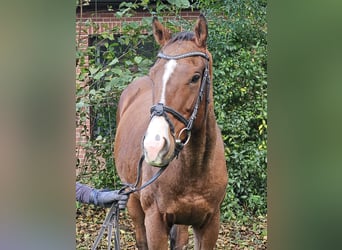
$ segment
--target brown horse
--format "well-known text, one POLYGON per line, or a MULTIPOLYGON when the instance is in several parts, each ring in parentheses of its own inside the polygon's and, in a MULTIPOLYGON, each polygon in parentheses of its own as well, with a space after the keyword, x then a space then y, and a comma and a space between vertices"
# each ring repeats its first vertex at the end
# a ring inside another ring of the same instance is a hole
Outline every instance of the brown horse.
POLYGON ((193 227, 195 239, 195 249, 214 249, 219 231, 220 205, 224 198, 228 178, 225 161, 223 141, 215 118, 213 104, 213 90, 210 84, 212 77, 212 57, 206 47, 208 31, 205 17, 200 15, 194 28, 194 32, 181 32, 172 37, 168 30, 154 17, 153 22, 153 33, 156 40, 162 47, 155 64, 150 70, 149 75, 133 81, 124 91, 121 96, 117 116, 117 131, 115 141, 115 158, 117 170, 122 181, 128 183, 135 183, 138 172, 137 167, 142 155, 145 159, 142 164, 140 185, 146 183, 161 167, 165 170, 156 181, 140 191, 131 194, 127 205, 129 213, 135 226, 137 245, 138 249, 162 250, 168 248, 168 238, 170 234, 171 249, 184 249, 188 241, 188 225, 193 227))

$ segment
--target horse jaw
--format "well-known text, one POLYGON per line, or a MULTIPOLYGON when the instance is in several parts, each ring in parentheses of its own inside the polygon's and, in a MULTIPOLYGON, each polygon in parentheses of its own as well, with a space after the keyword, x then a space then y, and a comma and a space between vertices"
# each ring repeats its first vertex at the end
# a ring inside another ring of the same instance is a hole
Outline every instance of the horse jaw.
POLYGON ((167 122, 164 117, 160 116, 154 116, 151 120, 147 129, 143 143, 143 149, 146 162, 150 165, 157 167, 162 167, 167 165, 173 158, 173 152, 174 148, 171 143, 169 132, 170 131, 169 126, 167 122))

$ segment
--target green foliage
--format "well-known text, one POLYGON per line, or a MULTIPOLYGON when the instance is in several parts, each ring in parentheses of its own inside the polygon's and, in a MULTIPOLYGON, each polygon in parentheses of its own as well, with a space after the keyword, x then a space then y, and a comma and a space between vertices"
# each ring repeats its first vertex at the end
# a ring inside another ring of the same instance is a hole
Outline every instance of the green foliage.
POLYGON ((214 82, 215 110, 219 124, 221 128, 226 149, 226 156, 229 175, 229 181, 226 198, 222 204, 223 218, 242 218, 253 214, 265 214, 267 209, 266 198, 267 192, 266 188, 267 114, 267 106, 266 27, 265 15, 266 10, 265 1, 225 1, 206 12, 209 20, 209 38, 208 45, 214 59, 214 82))
MULTIPOLYGON (((77 58, 80 63, 81 70, 77 77, 77 81, 86 81, 87 85, 81 84, 76 84, 76 104, 77 126, 84 128, 82 135, 87 137, 87 142, 82 145, 86 152, 86 160, 83 164, 78 166, 81 173, 80 176, 84 182, 89 182, 96 187, 113 187, 114 182, 119 183, 118 177, 116 176, 113 158, 113 142, 115 134, 116 122, 116 108, 122 90, 135 78, 146 74, 153 61, 151 56, 147 57, 140 53, 151 39, 151 33, 146 34, 143 30, 150 30, 151 24, 151 18, 145 18, 141 24, 134 22, 123 23, 120 31, 118 27, 97 34, 96 36, 90 37, 93 45, 84 50, 77 50, 77 58), (92 126, 89 132, 87 128, 87 118, 92 126), (83 65, 86 61, 85 58, 88 58, 88 66, 83 65)), ((136 5, 126 4, 122 4, 122 10, 117 12, 117 15, 124 16, 130 16, 136 5)), ((96 25, 90 20, 86 23, 96 29, 96 25)))
MULTIPOLYGON (((169 5, 157 0, 155 7, 147 0, 138 3, 121 3, 121 9, 115 13, 120 17, 131 16, 138 7, 144 8, 152 14, 161 17, 169 11, 176 13, 176 17, 164 23, 173 31, 178 31, 180 26, 188 30, 193 27, 193 23, 183 19, 177 14, 184 7, 194 7, 205 10, 209 29, 208 46, 214 58, 214 80, 215 112, 224 139, 229 178, 226 197, 222 205, 222 218, 227 219, 236 219, 244 220, 251 215, 266 214, 266 184, 267 114, 266 31, 266 1, 254 1, 250 0, 240 1, 226 0, 222 1, 202 0, 191 6, 189 1, 181 0, 168 1, 169 5)), ((77 58, 80 63, 81 69, 77 79, 81 81, 87 81, 86 85, 76 84, 76 102, 77 126, 84 128, 83 134, 87 136, 87 142, 83 146, 86 151, 86 162, 78 166, 80 173, 79 178, 97 187, 115 187, 113 183, 119 183, 112 156, 112 143, 114 138, 116 125, 115 121, 116 107, 122 90, 135 78, 147 73, 155 58, 158 47, 152 42, 151 25, 152 18, 144 18, 141 23, 123 23, 121 32, 117 27, 92 38, 93 45, 86 50, 77 50, 77 58), (90 138, 86 120, 96 121, 97 127, 92 129, 96 132, 90 138), (85 67, 85 58, 89 58, 89 66, 85 67)), ((90 20, 86 23, 96 29, 96 25, 90 20)))

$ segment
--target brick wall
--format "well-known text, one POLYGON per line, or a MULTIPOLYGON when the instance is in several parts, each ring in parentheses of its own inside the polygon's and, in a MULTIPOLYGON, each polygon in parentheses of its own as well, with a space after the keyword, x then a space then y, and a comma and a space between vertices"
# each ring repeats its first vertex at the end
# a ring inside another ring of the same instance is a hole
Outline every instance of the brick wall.
MULTIPOLYGON (((151 17, 150 13, 146 12, 137 12, 133 17, 119 19, 115 17, 115 12, 104 10, 95 12, 93 11, 80 11, 76 16, 76 43, 79 49, 83 49, 87 48, 89 40, 89 36, 103 32, 107 30, 111 30, 115 27, 121 27, 122 22, 132 22, 130 21, 139 22, 144 17, 151 17), (95 23, 99 25, 99 30, 95 32, 92 27, 87 27, 86 24, 87 20, 91 20, 95 23)), ((86 142, 86 137, 81 136, 81 132, 83 128, 78 127, 76 130, 76 156, 80 161, 80 165, 83 165, 85 153, 81 146, 82 143, 86 142)), ((186 19, 191 20, 197 19, 200 13, 199 11, 183 11, 179 14, 186 19)), ((88 120, 86 124, 88 128, 87 131, 89 137, 90 121, 88 120)), ((80 70, 76 65, 76 74, 80 70)), ((168 17, 172 18, 173 16, 171 13, 168 17)))

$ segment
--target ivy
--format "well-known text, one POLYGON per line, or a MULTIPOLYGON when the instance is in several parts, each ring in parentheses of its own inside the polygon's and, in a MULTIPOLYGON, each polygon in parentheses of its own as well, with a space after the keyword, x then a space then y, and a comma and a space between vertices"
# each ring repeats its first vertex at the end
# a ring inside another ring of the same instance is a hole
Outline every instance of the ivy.
MULTIPOLYGON (((266 158, 267 148, 267 100, 266 33, 266 1, 234 1, 228 0, 212 6, 208 6, 207 17, 209 21, 209 35, 208 46, 213 56, 214 62, 214 86, 215 110, 219 125, 222 131, 225 147, 229 179, 226 198, 222 205, 223 217, 227 219, 236 218, 240 219, 252 215, 267 214, 266 158)), ((201 1, 204 6, 208 1, 201 1)))

